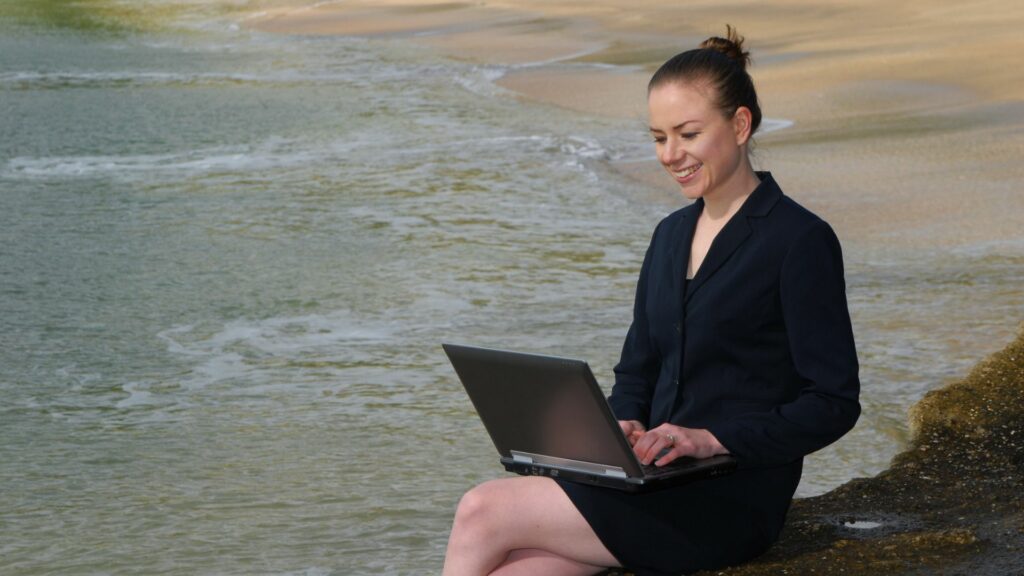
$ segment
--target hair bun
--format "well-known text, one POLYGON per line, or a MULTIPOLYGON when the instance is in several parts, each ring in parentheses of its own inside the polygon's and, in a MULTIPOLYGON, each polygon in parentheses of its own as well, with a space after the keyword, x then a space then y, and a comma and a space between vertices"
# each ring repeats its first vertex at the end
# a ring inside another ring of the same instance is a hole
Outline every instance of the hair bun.
POLYGON ((737 30, 730 25, 727 25, 727 34, 725 38, 713 36, 700 43, 699 48, 713 50, 721 53, 725 55, 745 69, 751 64, 751 58, 749 52, 743 50, 744 37, 738 35, 737 30))

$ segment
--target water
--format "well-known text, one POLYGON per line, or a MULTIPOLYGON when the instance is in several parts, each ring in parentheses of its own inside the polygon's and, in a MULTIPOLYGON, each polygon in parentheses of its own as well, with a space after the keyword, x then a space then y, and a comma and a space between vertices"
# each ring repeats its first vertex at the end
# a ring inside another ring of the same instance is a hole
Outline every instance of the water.
MULTIPOLYGON (((453 340, 588 358, 606 386, 629 319, 635 277, 653 225, 670 207, 615 171, 616 160, 636 158, 648 144, 642 125, 596 119, 515 100, 491 83, 503 69, 451 61, 399 41, 266 36, 239 27, 231 4, 147 2, 37 3, 53 12, 31 12, 29 2, 0 2, 0 438, 0 573, 294 574, 425 573, 438 568, 457 496, 476 482, 501 475, 494 452, 438 345, 453 340)), ((864 367, 865 417, 849 438, 810 459, 801 493, 816 494, 848 479, 880 471, 905 438, 905 410, 928 389, 963 373, 973 362, 1008 339, 1022 306, 1020 252, 982 248, 957 254, 878 254, 855 246, 847 251, 851 304, 864 367)))

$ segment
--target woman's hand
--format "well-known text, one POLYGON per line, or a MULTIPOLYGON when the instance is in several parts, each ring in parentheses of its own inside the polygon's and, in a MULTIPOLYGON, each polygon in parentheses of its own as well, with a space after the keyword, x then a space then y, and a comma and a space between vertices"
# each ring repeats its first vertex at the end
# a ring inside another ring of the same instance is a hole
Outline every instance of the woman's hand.
POLYGON ((639 438, 645 433, 645 428, 643 424, 636 420, 619 420, 619 424, 630 445, 634 447, 639 438))
POLYGON ((665 449, 670 450, 654 463, 658 466, 663 466, 682 456, 687 456, 695 458, 705 458, 720 454, 727 454, 728 450, 708 430, 687 428, 665 423, 651 430, 641 434, 635 442, 631 442, 635 453, 643 464, 649 464, 665 449))

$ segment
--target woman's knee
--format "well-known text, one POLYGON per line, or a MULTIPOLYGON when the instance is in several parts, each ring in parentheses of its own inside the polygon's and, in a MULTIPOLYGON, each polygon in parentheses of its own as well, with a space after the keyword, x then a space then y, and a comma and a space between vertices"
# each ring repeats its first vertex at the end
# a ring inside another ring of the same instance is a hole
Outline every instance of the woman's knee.
POLYGON ((476 486, 465 493, 459 502, 455 515, 453 532, 462 532, 468 536, 478 538, 486 538, 493 534, 498 528, 498 524, 503 516, 500 510, 502 499, 500 484, 496 481, 490 481, 476 486))

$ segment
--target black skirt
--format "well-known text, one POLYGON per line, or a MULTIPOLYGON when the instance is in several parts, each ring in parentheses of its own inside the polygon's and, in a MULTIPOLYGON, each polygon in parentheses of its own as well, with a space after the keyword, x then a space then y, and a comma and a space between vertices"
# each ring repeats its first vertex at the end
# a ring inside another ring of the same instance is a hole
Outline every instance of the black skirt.
POLYGON ((761 554, 777 539, 800 477, 802 461, 780 467, 740 469, 730 475, 702 480, 671 488, 645 493, 631 493, 561 480, 557 481, 606 547, 624 567, 639 576, 676 576, 702 570, 718 569, 747 561, 761 554))

